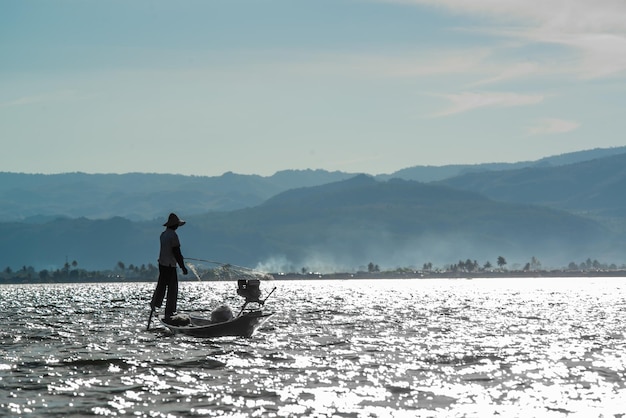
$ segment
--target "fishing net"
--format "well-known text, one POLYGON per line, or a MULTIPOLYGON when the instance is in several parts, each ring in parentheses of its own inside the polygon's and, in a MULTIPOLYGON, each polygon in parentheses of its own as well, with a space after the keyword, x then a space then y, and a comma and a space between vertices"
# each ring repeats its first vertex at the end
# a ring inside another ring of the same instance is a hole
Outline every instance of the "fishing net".
POLYGON ((185 258, 185 263, 196 278, 200 281, 230 281, 255 279, 260 280, 273 280, 274 278, 271 274, 250 268, 214 261, 189 258, 185 258))

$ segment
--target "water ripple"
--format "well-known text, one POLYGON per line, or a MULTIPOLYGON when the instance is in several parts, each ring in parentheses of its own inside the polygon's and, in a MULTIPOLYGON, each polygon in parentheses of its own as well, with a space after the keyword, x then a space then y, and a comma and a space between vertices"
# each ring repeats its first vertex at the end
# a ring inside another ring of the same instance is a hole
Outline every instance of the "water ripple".
MULTIPOLYGON (((626 347, 624 325, 626 279, 399 280, 275 282, 277 289, 267 305, 278 312, 253 338, 198 339, 173 335, 161 327, 145 330, 153 283, 48 285, 0 285, 0 310, 5 325, 0 331, 0 387, 0 415, 91 416, 147 416, 313 417, 482 416, 621 416, 626 412, 622 402, 626 397, 626 347)), ((181 282, 179 307, 205 313, 223 302, 239 307, 234 283, 181 282)))

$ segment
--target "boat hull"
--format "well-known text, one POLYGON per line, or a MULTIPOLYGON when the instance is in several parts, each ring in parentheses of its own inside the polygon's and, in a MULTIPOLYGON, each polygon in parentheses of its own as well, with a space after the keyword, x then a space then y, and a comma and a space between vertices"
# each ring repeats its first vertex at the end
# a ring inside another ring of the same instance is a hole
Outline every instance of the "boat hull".
POLYGON ((195 337, 205 338, 229 336, 234 336, 250 338, 256 331, 273 313, 264 313, 261 311, 250 311, 230 320, 222 322, 213 322, 208 319, 190 315, 188 324, 171 324, 164 322, 162 317, 160 317, 161 323, 174 333, 187 335, 195 337))

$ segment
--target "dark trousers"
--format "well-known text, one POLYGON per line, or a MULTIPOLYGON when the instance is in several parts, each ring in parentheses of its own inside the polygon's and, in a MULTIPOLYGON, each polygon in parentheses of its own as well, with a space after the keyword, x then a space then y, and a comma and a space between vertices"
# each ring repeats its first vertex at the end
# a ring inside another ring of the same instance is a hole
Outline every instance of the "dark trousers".
POLYGON ((159 276, 156 288, 153 295, 151 305, 153 308, 161 306, 167 290, 167 297, 165 311, 165 318, 172 316, 176 310, 177 305, 178 283, 176 268, 167 266, 159 265, 159 276))

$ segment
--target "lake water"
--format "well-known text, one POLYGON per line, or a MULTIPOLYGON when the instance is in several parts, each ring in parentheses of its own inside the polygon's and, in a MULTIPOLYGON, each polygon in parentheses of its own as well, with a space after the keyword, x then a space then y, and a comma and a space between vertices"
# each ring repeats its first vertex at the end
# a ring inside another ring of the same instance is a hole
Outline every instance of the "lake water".
MULTIPOLYGON (((192 416, 266 417, 440 417, 530 416, 621 417, 626 411, 626 278, 534 279, 282 281, 262 282, 262 292, 277 288, 265 306, 276 313, 251 339, 227 338, 207 340, 171 334, 158 325, 147 331, 148 303, 155 283, 105 284, 0 285, 0 416, 134 416, 157 417, 192 416)), ((241 305, 234 282, 180 282, 179 310, 206 312, 226 301, 235 309, 241 305)))

